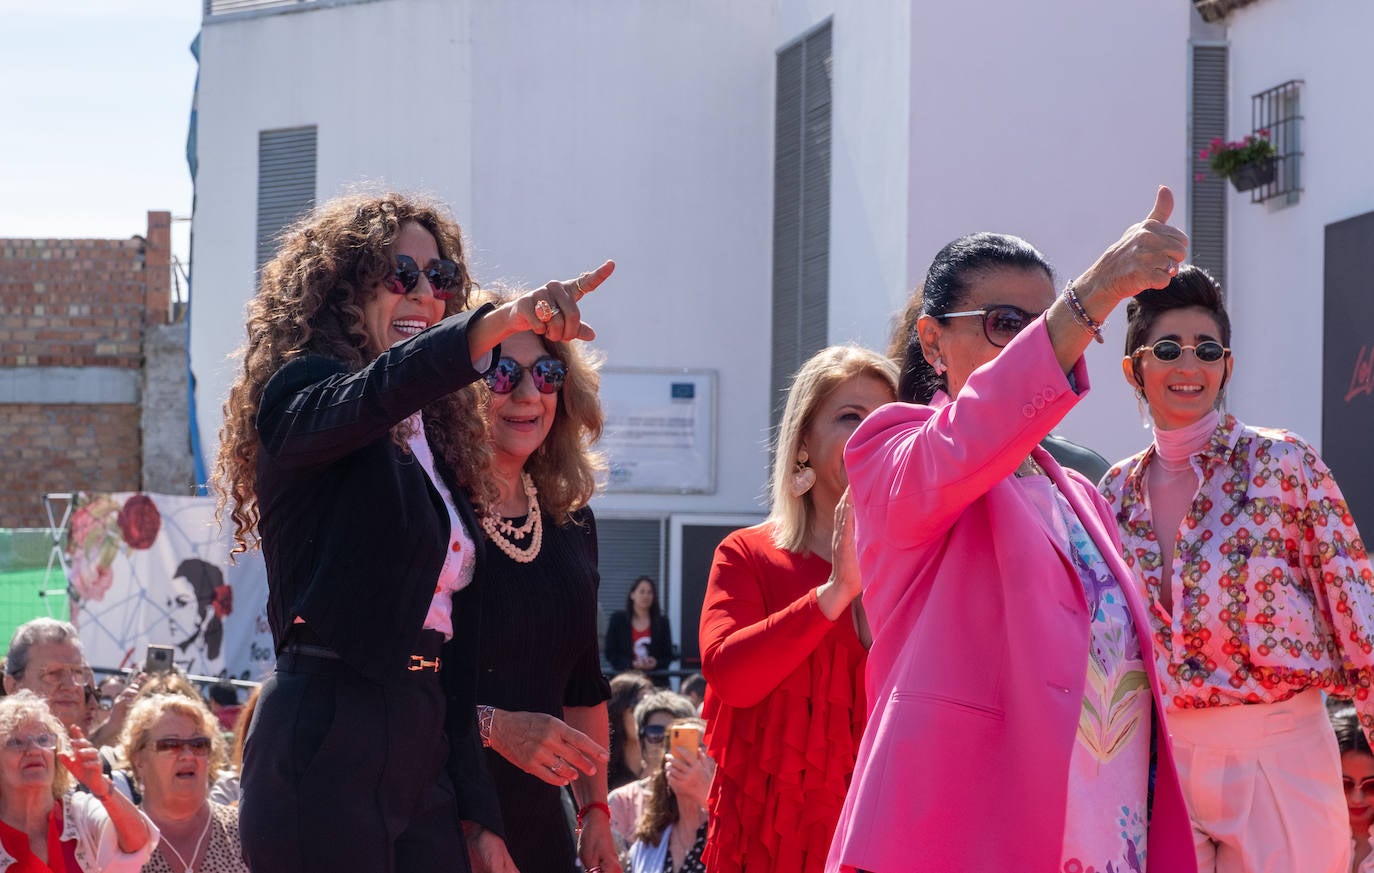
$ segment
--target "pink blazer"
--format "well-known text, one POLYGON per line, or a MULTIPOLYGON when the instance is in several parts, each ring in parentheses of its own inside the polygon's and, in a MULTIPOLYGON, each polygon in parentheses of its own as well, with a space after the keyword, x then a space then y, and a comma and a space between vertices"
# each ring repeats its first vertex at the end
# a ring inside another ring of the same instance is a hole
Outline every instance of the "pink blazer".
MULTIPOLYGON (((1011 474, 1031 453, 1068 500, 1123 586, 1143 648, 1151 639, 1145 610, 1121 556, 1116 522, 1090 482, 1062 468, 1037 444, 1089 388, 1083 361, 1075 366, 1076 393, 1056 360, 1043 319, 1023 332, 994 361, 975 371, 956 401, 938 394, 930 406, 891 404, 873 413, 850 438, 846 451, 866 609, 874 636, 866 677, 870 715, 826 870, 1050 873, 1058 869, 1064 831, 1070 753, 1080 716, 1088 660, 1089 622, 1081 581, 1011 474)), ((1154 699, 1158 764, 1147 851, 1148 869, 1173 873, 1197 871, 1190 826, 1164 722, 1158 679, 1149 655, 1144 659, 1154 699)))

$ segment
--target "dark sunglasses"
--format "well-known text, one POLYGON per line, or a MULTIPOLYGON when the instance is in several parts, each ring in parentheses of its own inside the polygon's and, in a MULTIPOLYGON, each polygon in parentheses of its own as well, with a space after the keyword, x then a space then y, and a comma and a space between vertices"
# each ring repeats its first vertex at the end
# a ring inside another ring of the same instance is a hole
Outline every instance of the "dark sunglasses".
POLYGON ((651 744, 659 744, 665 741, 667 734, 667 730, 665 726, 661 725, 648 725, 641 730, 639 734, 641 741, 651 744))
POLYGON ((940 314, 936 315, 937 319, 973 316, 981 316, 984 334, 987 340, 996 347, 1005 347, 1015 335, 1022 331, 1039 316, 1011 305, 995 305, 982 309, 940 314))
POLYGON ((1357 784, 1362 794, 1368 797, 1374 797, 1374 777, 1368 777, 1357 782, 1353 779, 1349 777, 1343 777, 1342 781, 1345 794, 1350 795, 1354 793, 1357 784))
POLYGON ((1192 346, 1185 346, 1173 340, 1162 339, 1150 346, 1141 346, 1135 350, 1132 357, 1137 357, 1148 351, 1160 362, 1172 362, 1178 360, 1185 350, 1191 350, 1199 361, 1206 363, 1214 363, 1221 360, 1230 354, 1230 350, 1215 341, 1204 341, 1192 346))
POLYGON ((514 391, 528 371, 532 377, 535 388, 542 394, 554 394, 560 390, 565 380, 567 371, 566 366, 561 360, 553 357, 541 357, 527 368, 510 357, 502 357, 483 377, 493 393, 502 395, 509 394, 514 391))
POLYGON ((389 287, 392 292, 398 294, 406 294, 414 291, 422 274, 426 277, 435 298, 446 302, 456 294, 456 286, 461 286, 462 272, 460 265, 452 261, 443 259, 432 260, 422 272, 414 259, 406 255, 397 255, 395 274, 389 287))
POLYGON ((171 737, 154 740, 153 748, 160 753, 174 753, 179 754, 184 749, 188 749, 195 757, 208 757, 213 746, 210 737, 199 736, 188 738, 179 738, 171 737))

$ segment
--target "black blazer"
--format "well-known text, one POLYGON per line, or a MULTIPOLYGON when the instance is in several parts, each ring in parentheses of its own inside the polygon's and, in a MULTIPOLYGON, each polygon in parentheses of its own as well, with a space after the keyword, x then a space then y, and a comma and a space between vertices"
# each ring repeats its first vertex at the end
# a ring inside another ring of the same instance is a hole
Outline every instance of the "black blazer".
MULTIPOLYGON (((605 640, 604 654, 608 662, 617 672, 632 669, 634 660, 631 619, 625 610, 621 610, 612 614, 608 623, 605 640)), ((666 671, 670 665, 673 647, 670 624, 665 616, 659 615, 651 624, 651 633, 649 653, 658 662, 655 671, 666 671)))
MULTIPOLYGON (((378 682, 392 681, 405 670, 424 621, 450 537, 449 517, 439 494, 416 459, 393 442, 390 429, 427 404, 480 378, 469 356, 467 325, 492 309, 487 307, 447 318, 418 335, 394 346, 357 372, 326 356, 304 356, 283 366, 265 385, 256 422, 261 439, 256 486, 260 515, 259 529, 268 577, 268 620, 279 652, 296 616, 303 617, 314 634, 361 675, 378 682)), ((475 583, 454 595, 453 638, 444 650, 441 677, 448 700, 449 762, 462 816, 500 832, 499 805, 476 738, 475 700, 480 587, 475 583)), ((434 461, 482 558, 482 533, 465 492, 441 457, 434 461)))

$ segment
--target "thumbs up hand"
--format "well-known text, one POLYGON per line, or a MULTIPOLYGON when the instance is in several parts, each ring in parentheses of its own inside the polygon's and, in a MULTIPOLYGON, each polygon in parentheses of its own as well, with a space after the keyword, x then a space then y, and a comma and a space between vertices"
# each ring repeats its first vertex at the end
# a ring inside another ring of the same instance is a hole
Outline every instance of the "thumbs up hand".
POLYGON ((1188 238, 1182 231, 1167 224, 1174 208, 1174 197, 1168 186, 1159 186, 1153 206, 1144 220, 1127 228, 1119 240, 1107 249, 1075 283, 1081 296, 1100 293, 1110 296, 1114 304, 1148 289, 1163 288, 1177 272, 1179 264, 1187 258, 1188 238))

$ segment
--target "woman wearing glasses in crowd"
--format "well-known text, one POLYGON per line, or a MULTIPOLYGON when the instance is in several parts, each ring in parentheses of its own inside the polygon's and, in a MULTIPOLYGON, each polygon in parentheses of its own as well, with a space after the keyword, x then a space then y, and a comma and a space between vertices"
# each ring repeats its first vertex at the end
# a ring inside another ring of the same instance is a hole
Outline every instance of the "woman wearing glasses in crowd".
POLYGON ((241 852, 238 809, 209 800, 211 781, 225 764, 225 745, 215 717, 201 702, 176 694, 161 694, 141 699, 130 711, 122 740, 124 753, 142 797, 141 807, 162 834, 156 851, 143 867, 143 873, 249 873, 241 852))
POLYGON ((660 770, 667 747, 667 729, 675 720, 695 717, 696 709, 689 699, 677 693, 665 690, 657 690, 647 695, 637 702, 630 714, 631 727, 637 736, 641 777, 611 791, 608 799, 611 829, 618 853, 624 857, 633 841, 649 790, 651 777, 660 770))
POLYGON ((1192 871, 1194 862, 1189 826, 1165 730, 1142 601, 1120 556, 1114 520, 1088 480, 1059 466, 1039 443, 1090 388, 1083 353, 1117 303, 1152 285, 1163 286, 1186 253, 1186 236, 1167 224, 1173 195, 1161 187, 1153 209, 1059 295, 1045 258, 1021 238, 979 233, 956 240, 937 253, 924 280, 922 312, 906 351, 902 373, 916 386, 918 402, 887 405, 861 424, 846 448, 864 602, 873 636, 868 662, 870 717, 827 869, 878 871, 1144 871, 1192 871))
POLYGON ((598 397, 599 377, 593 360, 577 345, 551 342, 532 332, 521 332, 502 342, 501 356, 485 376, 493 450, 490 479, 496 491, 480 520, 489 546, 477 580, 484 586, 477 696, 482 740, 489 748, 488 765, 495 780, 510 854, 520 873, 573 873, 578 864, 607 873, 620 870, 610 830, 607 797, 609 686, 601 671, 596 623, 599 577, 595 518, 587 505, 605 462, 591 447, 600 435, 603 419, 598 397), (581 838, 575 846, 564 805, 564 786, 571 786, 581 838))
POLYGON ((265 683, 246 743, 242 776, 241 831, 246 860, 254 871, 430 870, 438 857, 464 870, 468 849, 486 865, 510 869, 498 832, 501 818, 477 742, 474 704, 479 587, 471 585, 482 538, 472 503, 490 506, 490 442, 474 384, 492 366, 504 339, 534 329, 553 342, 594 336, 580 318, 576 299, 595 288, 613 269, 611 262, 573 282, 549 284, 501 304, 465 312, 471 289, 459 226, 438 208, 415 197, 391 194, 339 198, 318 208, 287 231, 277 255, 262 270, 259 291, 250 304, 242 369, 227 399, 216 478, 222 504, 230 505, 239 550, 261 543, 268 575, 268 618, 278 653, 276 674, 265 683), (470 836, 466 850, 454 814, 454 795, 470 836))
POLYGON ((1365 695, 1355 703, 1366 732, 1374 727, 1374 701, 1366 693, 1374 681, 1373 574, 1362 539, 1330 471, 1310 445, 1287 431, 1248 426, 1218 409, 1235 361, 1229 348, 1231 328, 1219 285, 1206 272, 1188 265, 1163 289, 1142 293, 1130 304, 1123 372, 1154 421, 1154 441, 1143 452, 1112 467, 1100 486, 1118 520, 1125 555, 1150 603, 1153 651, 1166 691, 1169 724, 1192 817, 1200 869, 1344 873, 1349 865, 1338 756, 1319 692, 1340 696, 1365 695))
POLYGON ((65 870, 69 873, 134 873, 148 860, 158 842, 158 829, 104 776, 98 751, 75 729, 72 739, 41 698, 27 690, 0 699, 0 871, 32 871, 65 870), (87 791, 69 791, 73 775, 87 791))
POLYGON ((821 870, 853 767, 865 719, 864 652, 851 617, 851 605, 860 590, 856 571, 840 539, 853 528, 836 517, 847 483, 842 454, 845 442, 868 414, 896 397, 897 369, 888 358, 858 347, 832 347, 818 352, 800 368, 791 385, 779 429, 771 485, 771 512, 765 523, 730 533, 715 551, 700 622, 701 669, 708 683, 702 712, 707 721, 706 746, 718 766, 710 795, 710 829, 704 861, 711 873, 804 873, 821 870))

